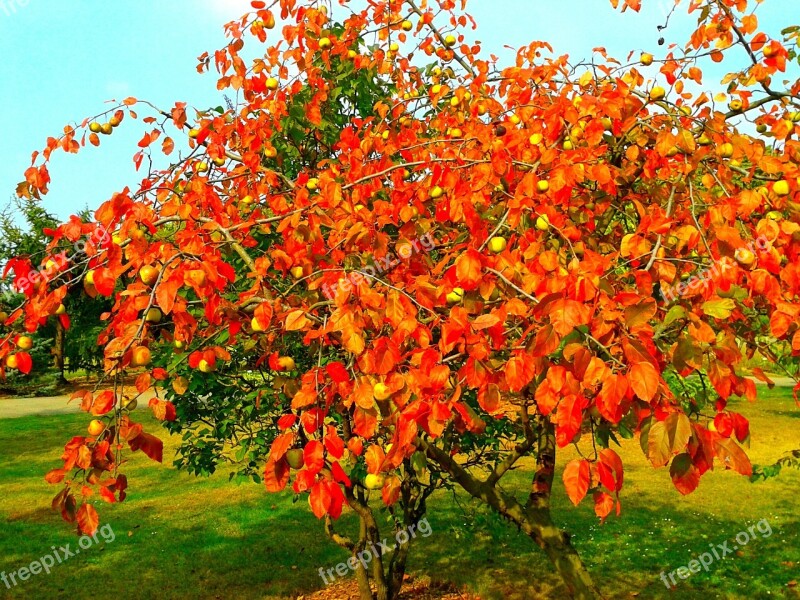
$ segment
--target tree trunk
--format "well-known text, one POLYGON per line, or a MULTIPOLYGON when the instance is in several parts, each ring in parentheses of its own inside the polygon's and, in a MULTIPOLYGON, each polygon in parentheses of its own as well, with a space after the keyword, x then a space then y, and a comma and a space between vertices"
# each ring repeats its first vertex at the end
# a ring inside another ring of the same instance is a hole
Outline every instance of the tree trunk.
MULTIPOLYGON (((575 549, 570 543, 568 535, 557 528, 551 519, 549 503, 549 493, 538 494, 533 502, 529 497, 528 506, 521 505, 514 496, 497 489, 496 484, 479 480, 464 468, 447 452, 418 438, 419 447, 424 448, 429 457, 453 477, 460 486, 474 497, 482 501, 517 525, 543 549, 566 585, 572 597, 581 600, 599 598, 599 593, 575 549)), ((549 437, 546 433, 540 444, 540 448, 548 448, 549 437)), ((543 466, 551 460, 543 458, 543 466)), ((552 469, 549 478, 552 482, 552 469)))
POLYGON ((60 321, 57 320, 56 325, 56 331, 53 350, 54 360, 54 366, 59 375, 59 383, 66 383, 65 372, 65 330, 60 321))
POLYGON ((569 539, 569 535, 558 528, 552 521, 549 511, 530 510, 526 516, 526 522, 521 528, 544 550, 564 582, 573 598, 581 600, 600 598, 600 594, 593 582, 589 573, 569 539))

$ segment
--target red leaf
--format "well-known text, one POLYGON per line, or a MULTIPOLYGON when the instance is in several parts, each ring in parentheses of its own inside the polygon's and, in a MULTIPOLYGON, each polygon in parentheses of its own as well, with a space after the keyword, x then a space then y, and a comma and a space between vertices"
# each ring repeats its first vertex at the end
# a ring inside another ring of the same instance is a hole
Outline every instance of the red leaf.
POLYGON ((264 478, 265 485, 268 492, 281 492, 285 487, 289 480, 289 476, 290 468, 286 460, 281 460, 276 462, 272 461, 268 461, 265 467, 264 478))
POLYGON ((670 467, 670 475, 674 485, 681 494, 686 495, 690 493, 696 489, 699 483, 701 473, 695 466, 689 454, 685 453, 681 453, 674 458, 670 467))
POLYGON ((116 400, 114 392, 111 390, 107 390, 100 393, 94 400, 91 407, 91 414, 98 416, 105 415, 114 408, 116 400))
POLYGON ((80 531, 86 535, 92 535, 97 531, 99 524, 99 516, 94 508, 91 504, 83 503, 77 513, 77 520, 80 531))
POLYGON ((33 366, 33 362, 31 357, 29 353, 25 352, 19 352, 16 354, 17 362, 17 367, 19 371, 26 375, 30 373, 33 366))
POLYGON ((112 296, 117 281, 110 269, 103 267, 101 267, 94 270, 94 285, 96 290, 103 296, 112 296))
POLYGON ((466 290, 473 290, 479 285, 483 278, 481 259, 481 254, 474 249, 469 249, 456 260, 455 264, 458 283, 466 290))
POLYGON ((373 474, 378 474, 380 471, 385 459, 385 452, 379 445, 373 444, 366 451, 365 457, 368 473, 373 474))
POLYGON ((651 401, 655 396, 657 392, 659 383, 659 377, 658 373, 651 363, 643 361, 636 364, 631 368, 628 378, 631 387, 638 397, 647 402, 651 401))
POLYGON ((599 491, 594 493, 594 507, 596 515, 603 521, 611 512, 614 506, 614 500, 612 496, 605 492, 599 491))
POLYGON ((150 434, 142 432, 131 440, 129 442, 130 447, 133 452, 140 450, 146 455, 153 460, 160 463, 163 461, 163 442, 158 438, 150 434))
POLYGON ((390 506, 394 504, 399 498, 401 490, 401 481, 399 477, 393 475, 386 478, 382 491, 382 498, 385 505, 390 506))
POLYGON ((53 469, 45 475, 45 479, 48 483, 53 484, 60 483, 64 478, 66 473, 65 469, 53 469))
POLYGON ((574 459, 568 463, 565 467, 562 477, 568 496, 574 505, 578 505, 588 492, 590 479, 590 463, 584 459, 574 459))
POLYGON ((331 506, 332 498, 327 484, 323 481, 318 481, 313 487, 309 496, 309 504, 315 516, 320 519, 327 514, 331 506))
POLYGON ((304 463, 307 470, 315 474, 320 472, 324 466, 324 448, 322 443, 313 439, 312 441, 308 442, 304 449, 304 463))
POLYGON ((330 378, 337 383, 345 383, 350 381, 350 376, 342 362, 333 362, 326 365, 325 369, 330 378))

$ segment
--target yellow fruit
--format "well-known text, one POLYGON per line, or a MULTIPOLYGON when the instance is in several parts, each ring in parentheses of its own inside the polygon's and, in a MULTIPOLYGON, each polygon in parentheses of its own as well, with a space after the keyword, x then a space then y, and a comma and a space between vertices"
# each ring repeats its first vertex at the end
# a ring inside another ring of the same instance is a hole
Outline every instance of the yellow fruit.
POLYGON ((463 133, 461 129, 457 128, 452 128, 449 132, 450 137, 455 138, 461 138, 463 137, 463 133))
POLYGON ((735 255, 735 259, 741 264, 745 266, 751 266, 755 261, 755 256, 753 252, 747 249, 740 248, 736 250, 735 255))
POLYGON ((212 158, 213 163, 217 166, 219 167, 223 166, 226 162, 226 159, 223 157, 218 157, 213 159, 212 158))
POLYGON ((496 254, 502 252, 506 249, 507 245, 507 241, 504 237, 496 236, 490 239, 488 246, 490 251, 496 254))
POLYGON ((642 65, 647 66, 651 65, 653 62, 654 58, 652 54, 648 53, 642 53, 640 57, 640 61, 642 65))
POLYGON ((779 221, 783 219, 783 214, 779 211, 771 211, 766 214, 767 218, 771 220, 779 221))
POLYGON ((16 344, 21 350, 26 351, 30 350, 33 346, 33 341, 31 337, 27 336, 20 336, 17 341, 16 344))
POLYGON ((354 59, 358 54, 355 50, 349 50, 348 52, 348 56, 350 59, 354 59))
POLYGON ((268 12, 266 16, 266 20, 263 23, 263 27, 267 29, 272 29, 275 27, 276 23, 274 15, 270 12, 268 12))
POLYGON ((279 86, 279 82, 276 78, 272 77, 270 77, 266 80, 265 85, 267 89, 272 91, 277 90, 279 86))
POLYGON ((458 303, 463 299, 464 295, 464 290, 459 287, 455 287, 451 292, 447 294, 446 299, 448 304, 452 305, 458 303))
POLYGON ((535 226, 538 230, 545 231, 549 230, 550 226, 549 220, 546 215, 542 215, 536 218, 535 226))
POLYGON ((181 340, 174 340, 173 345, 176 350, 183 350, 185 347, 185 342, 181 340))
POLYGON ((145 317, 145 321, 151 323, 158 323, 162 320, 163 315, 160 309, 156 307, 151 307, 147 312, 145 317))
POLYGON ((100 123, 96 122, 92 122, 89 126, 90 131, 94 133, 100 133, 102 129, 102 127, 100 123))
POLYGON ((773 190, 776 195, 781 196, 787 196, 790 192, 790 187, 788 181, 784 180, 779 180, 774 183, 773 190))
POLYGON ((112 237, 112 243, 116 245, 121 245, 124 241, 124 239, 118 234, 113 234, 112 237))
POLYGON ((429 195, 431 199, 438 199, 442 197, 444 193, 444 190, 439 186, 435 186, 435 187, 431 189, 429 195))
POLYGON ((529 143, 532 145, 539 145, 542 141, 544 136, 540 133, 533 133, 529 138, 529 143))
POLYGON ((197 138, 200 132, 200 128, 191 128, 188 133, 188 136, 193 139, 197 138))
POLYGON ((444 39, 444 45, 447 47, 451 47, 456 44, 457 40, 457 38, 452 34, 448 34, 444 39))
POLYGON ((790 114, 790 119, 793 123, 797 123, 800 122, 800 111, 795 111, 790 114))
POLYGON ((93 285, 94 283, 94 272, 93 270, 89 270, 85 275, 84 279, 85 283, 89 285, 93 285))
POLYGON ((290 272, 292 276, 296 279, 298 279, 302 278, 304 274, 303 267, 299 266, 295 266, 290 269, 290 272))
POLYGON ((411 31, 413 27, 413 23, 412 22, 408 20, 404 20, 401 24, 401 28, 405 31, 411 31))
POLYGON ((18 367, 18 359, 15 353, 7 357, 6 362, 6 367, 10 369, 17 369, 18 367))
POLYGON ((247 195, 241 199, 241 202, 246 205, 249 205, 253 203, 253 198, 251 195, 247 195))
POLYGON ((111 124, 109 123, 105 123, 101 125, 101 133, 105 134, 106 135, 110 135, 112 132, 113 128, 111 124))
POLYGON ((275 158, 277 155, 277 150, 273 147, 268 147, 264 149, 264 153, 265 157, 270 158, 275 158))
POLYGON ((287 451, 286 456, 289 466, 293 469, 297 470, 301 469, 304 465, 304 453, 302 449, 294 448, 287 451))
POLYGON ((389 51, 393 53, 395 53, 399 52, 400 47, 399 44, 395 43, 391 43, 389 47, 389 51))
POLYGON ((278 358, 277 362, 281 370, 294 370, 296 365, 294 359, 289 356, 284 356, 278 358))
POLYGON ((656 86, 651 89, 649 97, 653 101, 657 101, 663 99, 666 94, 666 90, 660 86, 656 86))
POLYGON ((727 142, 720 145, 717 149, 717 154, 722 158, 729 158, 733 156, 734 148, 732 144, 727 142))
POLYGON ((59 305, 55 312, 55 315, 62 315, 66 313, 66 309, 63 303, 59 305))
POLYGON ((697 140, 697 144, 701 146, 705 146, 709 145, 713 142, 712 141, 706 134, 702 134, 697 140))
POLYGON ((307 181, 306 186, 309 191, 314 191, 318 189, 319 184, 319 180, 316 178, 311 178, 307 181))
POLYGON ((105 426, 103 422, 99 420, 95 419, 89 423, 88 430, 89 435, 93 436, 97 436, 101 434, 105 430, 105 426))
POLYGON ((209 170, 209 166, 207 162, 205 161, 200 161, 195 167, 195 172, 200 173, 204 173, 208 171, 209 170))
POLYGON ((216 368, 204 359, 201 359, 198 364, 198 370, 204 373, 209 373, 214 371, 216 368))
POLYGON ((367 489, 374 490, 380 489, 383 487, 385 480, 385 476, 382 474, 374 475, 376 474, 369 474, 365 476, 364 484, 367 489))
POLYGON ((329 49, 332 45, 332 43, 329 37, 322 37, 319 41, 319 45, 320 49, 324 50, 329 49))
POLYGON ((549 189, 549 182, 546 180, 539 180, 537 183, 537 190, 541 193, 547 192, 549 189))
POLYGON ((741 100, 735 99, 736 100, 732 100, 729 104, 729 107, 731 111, 737 112, 741 110, 743 106, 743 104, 741 100))
POLYGON ((431 92, 433 95, 437 95, 442 91, 442 87, 440 84, 436 84, 431 87, 431 92))
POLYGON ((392 393, 390 389, 383 382, 379 382, 374 385, 373 390, 373 395, 376 400, 382 401, 388 399, 392 393))
POLYGON ((613 123, 612 119, 608 117, 605 117, 601 119, 601 123, 603 124, 605 130, 609 131, 613 129, 613 123))
POLYGON ((131 362, 131 366, 136 367, 149 365, 151 358, 151 352, 147 347, 139 346, 134 348, 132 352, 131 362))
POLYGON ((146 285, 151 285, 157 281, 159 274, 159 270, 155 267, 150 265, 146 265, 141 268, 139 272, 139 276, 142 282, 146 285))
POLYGON ((120 118, 116 116, 112 116, 109 121, 109 123, 112 127, 116 128, 117 127, 121 124, 121 120, 120 118))
POLYGON ((562 145, 563 149, 568 151, 573 149, 574 145, 571 140, 565 140, 562 145))

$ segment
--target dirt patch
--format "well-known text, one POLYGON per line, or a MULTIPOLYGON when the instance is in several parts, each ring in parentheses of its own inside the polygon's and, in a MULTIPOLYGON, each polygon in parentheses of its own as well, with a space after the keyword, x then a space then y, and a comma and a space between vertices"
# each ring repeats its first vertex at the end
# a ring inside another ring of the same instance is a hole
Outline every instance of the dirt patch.
MULTIPOLYGON (((400 595, 400 600, 480 600, 479 596, 470 593, 465 590, 460 590, 452 583, 432 581, 428 578, 415 578, 407 576, 400 595)), ((352 578, 334 583, 321 590, 309 595, 298 596, 296 600, 360 600, 357 581, 352 578)))

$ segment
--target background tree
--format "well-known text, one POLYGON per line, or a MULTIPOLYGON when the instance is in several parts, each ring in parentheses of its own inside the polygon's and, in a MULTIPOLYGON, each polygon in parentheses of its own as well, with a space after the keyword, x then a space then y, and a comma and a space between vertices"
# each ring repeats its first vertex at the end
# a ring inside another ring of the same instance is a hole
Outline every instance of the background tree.
MULTIPOLYGON (((41 378, 54 371, 57 375, 59 383, 66 383, 65 373, 68 367, 72 372, 82 369, 96 372, 102 368, 102 349, 97 344, 97 337, 104 327, 98 322, 98 316, 110 308, 111 304, 107 299, 88 300, 83 294, 69 294, 65 296, 63 303, 69 315, 69 320, 55 319, 45 320, 33 337, 35 347, 32 351, 34 370, 34 381, 42 385, 41 378), (53 355, 48 361, 47 354, 53 355)), ((58 228, 59 220, 45 209, 40 203, 30 199, 13 198, 0 215, 0 264, 5 265, 12 259, 25 259, 40 270, 57 269, 64 260, 54 256, 49 264, 45 259, 52 251, 47 247, 50 240, 48 233, 58 228)), ((2 309, 7 315, 23 302, 25 295, 4 279, 2 286, 2 309)), ((77 254, 81 248, 63 247, 64 256, 77 254)), ((92 217, 88 210, 81 213, 80 218, 87 221, 92 217)), ((16 383, 23 384, 23 378, 17 378, 16 383)))
MULTIPOLYGON (((767 38, 746 0, 702 2, 698 27, 685 47, 624 63, 600 53, 597 63, 573 65, 565 57, 549 58, 546 43, 532 42, 509 67, 481 57, 480 45, 463 39, 470 19, 445 0, 420 7, 412 0, 379 1, 335 15, 311 2, 253 2, 254 12, 227 26, 230 45, 200 59, 200 69, 217 68, 220 89, 231 88, 242 98, 234 109, 201 113, 190 124, 183 103, 166 111, 134 98, 52 140, 17 191, 35 199, 48 190, 47 162, 55 148, 74 152, 144 109, 147 128, 134 159, 140 167, 174 151, 173 127, 188 133, 192 152, 160 170, 150 170, 138 190, 123 189, 94 213, 113 240, 94 239, 95 225, 73 220, 54 231, 53 246, 87 237, 86 258, 30 289, 25 308, 10 316, 16 327, 34 329, 81 277, 87 295, 114 297, 107 326, 99 337, 109 378, 144 366, 137 392, 164 386, 150 406, 169 428, 185 433, 180 462, 201 473, 232 457, 249 477, 266 460, 263 479, 270 492, 291 486, 326 524, 329 534, 352 552, 379 536, 367 491, 376 487, 399 530, 424 514, 426 494, 440 485, 458 486, 508 519, 545 551, 575 597, 593 597, 597 591, 568 538, 550 518, 550 498, 557 450, 585 439, 590 452, 566 465, 562 479, 575 505, 590 493, 599 519, 619 510, 624 468, 612 445, 636 436, 654 467, 667 466, 677 491, 689 494, 715 465, 750 476, 751 465, 741 446, 750 436, 748 421, 734 410, 736 398, 756 399, 756 386, 743 373, 743 362, 758 351, 775 363, 774 342, 800 352, 797 317, 800 145, 791 139, 800 120, 797 80, 777 89, 773 77, 796 58, 798 28, 786 28, 783 41, 767 38), (703 88, 703 63, 736 60, 723 97, 703 88), (529 455, 538 465, 526 496, 500 486, 503 477, 529 455), (332 529, 346 502, 362 523, 357 540, 344 539, 332 529), (276 15, 285 21, 281 44, 271 45, 248 65, 242 57, 245 44, 277 38, 276 15), (747 134, 749 120, 765 138, 747 134)), ((98 527, 92 503, 76 498, 84 484, 96 485, 107 502, 123 500, 128 481, 119 471, 122 443, 161 461, 161 442, 132 421, 130 398, 110 390, 80 393, 83 408, 99 418, 66 446, 63 467, 48 474, 48 481, 66 484, 53 503, 85 532, 98 527)), ((380 599, 396 595, 395 574, 401 573, 405 549, 372 571, 380 599)), ((363 597, 371 596, 364 568, 358 572, 363 597)), ((18 279, 30 268, 22 261, 10 265, 18 279)))

